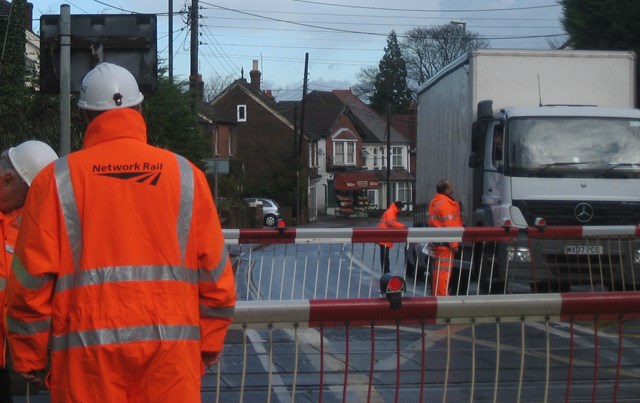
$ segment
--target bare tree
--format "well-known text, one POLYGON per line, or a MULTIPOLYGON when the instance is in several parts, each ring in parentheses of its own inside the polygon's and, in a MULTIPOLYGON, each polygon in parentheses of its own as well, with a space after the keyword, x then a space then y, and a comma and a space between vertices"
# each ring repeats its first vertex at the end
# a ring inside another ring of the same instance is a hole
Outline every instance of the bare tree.
POLYGON ((373 95, 375 91, 375 83, 379 70, 377 66, 367 66, 361 68, 356 77, 358 82, 355 86, 352 87, 352 92, 362 100, 367 103, 373 95))
POLYGON ((406 32, 405 37, 401 44, 407 67, 408 78, 414 86, 419 86, 448 64, 460 56, 473 49, 489 47, 489 42, 485 39, 480 38, 478 34, 467 30, 465 26, 450 24, 446 24, 438 26, 413 28, 406 32))
POLYGON ((211 76, 209 80, 205 82, 204 91, 204 99, 206 102, 210 102, 214 99, 232 83, 235 80, 230 76, 223 78, 211 76))

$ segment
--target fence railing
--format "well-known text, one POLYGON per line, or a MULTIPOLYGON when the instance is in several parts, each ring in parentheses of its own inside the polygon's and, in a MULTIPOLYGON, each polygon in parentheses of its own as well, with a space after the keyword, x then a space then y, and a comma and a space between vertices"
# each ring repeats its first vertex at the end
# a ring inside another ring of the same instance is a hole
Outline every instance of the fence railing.
POLYGON ((234 325, 228 336, 222 361, 205 375, 203 386, 203 401, 352 402, 562 402, 632 402, 640 396, 640 378, 638 338, 640 334, 640 292, 607 292, 557 294, 464 296, 405 298, 400 309, 392 309, 385 298, 354 299, 241 302, 237 306, 234 325))
POLYGON ((495 227, 382 229, 373 228, 303 229, 269 230, 224 230, 225 238, 234 259, 240 300, 282 300, 340 298, 369 298, 379 296, 380 256, 377 242, 390 241, 396 244, 391 250, 391 271, 406 278, 409 296, 431 296, 429 276, 435 260, 430 254, 428 245, 461 242, 463 248, 454 256, 455 262, 450 288, 451 295, 501 294, 543 292, 640 290, 640 230, 635 226, 618 227, 556 227, 519 229, 495 227))

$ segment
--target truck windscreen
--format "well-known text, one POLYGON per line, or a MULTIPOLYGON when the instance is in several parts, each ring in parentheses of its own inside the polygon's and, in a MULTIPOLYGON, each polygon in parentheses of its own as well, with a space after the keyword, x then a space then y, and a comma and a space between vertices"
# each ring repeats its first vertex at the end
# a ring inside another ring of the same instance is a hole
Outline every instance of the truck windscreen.
POLYGON ((514 176, 571 177, 640 177, 640 120, 624 118, 572 117, 557 117, 514 117, 508 121, 506 142, 507 147, 505 173, 514 176))

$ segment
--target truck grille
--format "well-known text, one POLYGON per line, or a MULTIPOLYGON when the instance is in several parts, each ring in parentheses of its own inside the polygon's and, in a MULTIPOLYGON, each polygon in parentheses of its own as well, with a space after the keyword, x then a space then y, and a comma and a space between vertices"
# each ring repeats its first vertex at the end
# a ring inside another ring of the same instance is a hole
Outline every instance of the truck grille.
POLYGON ((640 202, 631 202, 569 201, 514 201, 512 204, 520 209, 526 220, 529 225, 533 225, 536 217, 540 217, 544 218, 548 226, 563 225, 636 225, 640 224, 640 202), (592 207, 592 218, 587 221, 579 221, 576 215, 576 207, 582 203, 586 203, 592 207))

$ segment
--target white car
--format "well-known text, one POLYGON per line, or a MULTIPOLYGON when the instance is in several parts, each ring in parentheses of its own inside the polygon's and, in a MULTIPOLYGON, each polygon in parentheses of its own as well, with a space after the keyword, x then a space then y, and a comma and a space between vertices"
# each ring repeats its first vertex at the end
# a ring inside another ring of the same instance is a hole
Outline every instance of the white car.
POLYGON ((263 225, 274 227, 282 217, 278 205, 274 200, 265 198, 257 197, 249 197, 244 199, 245 202, 249 204, 250 207, 255 207, 262 204, 263 214, 263 225))

